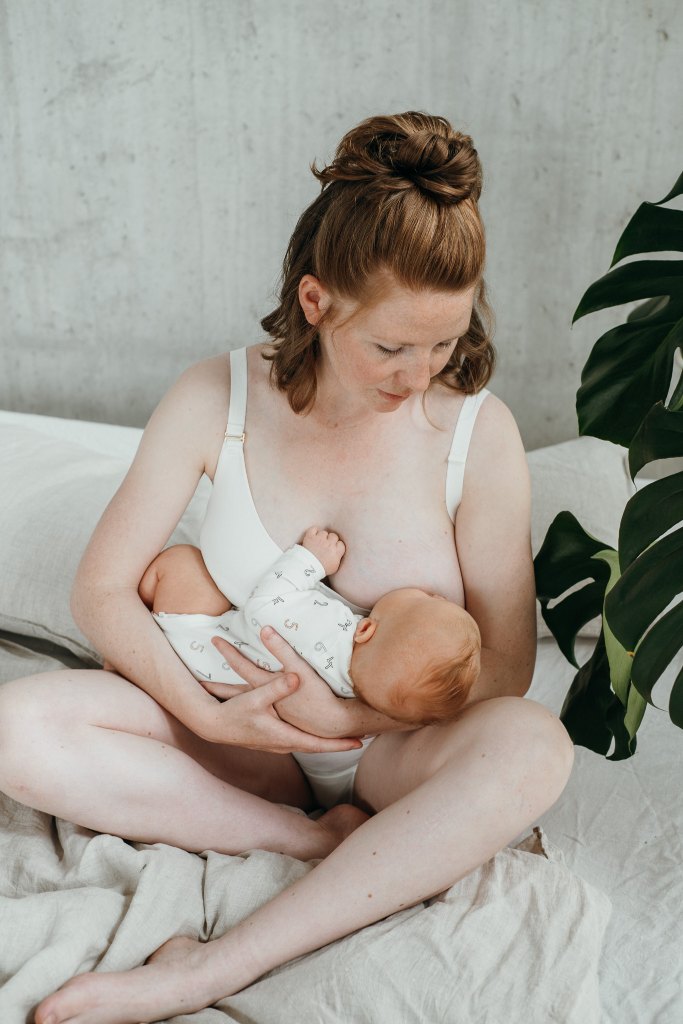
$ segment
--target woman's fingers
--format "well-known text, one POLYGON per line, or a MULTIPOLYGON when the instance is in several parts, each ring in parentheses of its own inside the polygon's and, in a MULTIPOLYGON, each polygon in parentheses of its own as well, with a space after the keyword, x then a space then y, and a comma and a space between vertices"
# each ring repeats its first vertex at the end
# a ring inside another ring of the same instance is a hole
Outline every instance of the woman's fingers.
POLYGON ((258 687, 270 681, 273 677, 272 673, 255 665, 252 661, 241 654, 233 645, 219 637, 214 636, 211 642, 221 654, 231 667, 244 681, 249 687, 258 687))
POLYGON ((304 659, 300 657, 290 644, 276 630, 269 626, 262 628, 260 635, 261 640, 264 645, 284 667, 287 671, 298 672, 299 668, 308 664, 304 659))
POLYGON ((219 699, 226 700, 245 692, 251 691, 251 687, 247 684, 232 684, 211 680, 200 679, 198 680, 204 689, 211 694, 219 699))

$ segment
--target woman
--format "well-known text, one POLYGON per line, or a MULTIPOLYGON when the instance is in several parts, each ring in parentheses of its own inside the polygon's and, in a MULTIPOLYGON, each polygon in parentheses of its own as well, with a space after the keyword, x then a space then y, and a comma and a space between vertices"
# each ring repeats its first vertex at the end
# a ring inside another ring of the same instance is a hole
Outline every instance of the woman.
POLYGON ((572 746, 561 723, 545 708, 522 698, 531 680, 535 646, 533 578, 529 536, 529 480, 518 430, 506 406, 482 390, 493 365, 483 279, 484 235, 477 207, 482 175, 473 143, 442 118, 412 113, 368 119, 343 137, 332 165, 314 173, 324 188, 297 224, 285 261, 280 307, 262 322, 274 343, 248 349, 246 428, 225 356, 194 365, 166 395, 150 420, 134 463, 99 524, 81 563, 72 601, 75 620, 118 672, 61 672, 20 680, 2 692, 4 732, 0 785, 18 800, 73 821, 134 840, 230 852, 257 847, 324 859, 313 871, 223 937, 203 945, 186 938, 172 939, 143 966, 126 974, 80 976, 43 1002, 35 1014, 37 1023, 151 1021, 198 1009, 244 987, 269 969, 447 888, 503 847, 557 800, 571 772, 572 746), (221 703, 226 687, 203 690, 177 658, 137 595, 144 569, 165 544, 204 471, 215 483, 200 542, 209 569, 231 600, 259 574, 258 560, 291 545, 311 521, 340 532, 349 550, 332 584, 357 607, 369 607, 384 591, 418 585, 467 606, 482 632, 482 669, 472 703, 450 724, 407 731, 355 701, 336 699, 282 637, 264 634, 263 641, 288 671, 273 678, 224 644, 225 657, 254 687, 221 703), (310 791, 289 750, 332 751, 359 745, 346 737, 379 733, 363 753, 355 776, 354 804, 332 809, 319 824, 277 805, 311 806, 310 791), (40 763, 25 758, 32 745, 41 745, 40 763))

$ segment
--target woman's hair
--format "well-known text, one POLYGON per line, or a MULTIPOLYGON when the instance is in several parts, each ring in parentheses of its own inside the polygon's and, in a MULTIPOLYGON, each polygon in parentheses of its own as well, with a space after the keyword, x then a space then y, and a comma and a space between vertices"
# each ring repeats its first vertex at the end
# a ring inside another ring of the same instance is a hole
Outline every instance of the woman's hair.
POLYGON ((454 389, 472 393, 484 386, 492 373, 495 355, 490 339, 493 320, 482 277, 485 260, 485 236, 477 205, 482 186, 482 169, 470 137, 455 131, 445 118, 417 112, 367 118, 342 138, 332 163, 319 171, 314 162, 310 167, 323 189, 298 220, 284 259, 278 307, 260 322, 273 339, 271 380, 287 397, 294 412, 308 412, 316 395, 316 364, 320 356, 319 329, 336 316, 334 300, 315 326, 308 323, 298 299, 298 286, 305 274, 315 275, 334 297, 356 301, 365 310, 380 300, 393 279, 406 289, 457 291, 476 285, 473 313, 468 331, 460 338, 449 361, 436 379, 454 389))

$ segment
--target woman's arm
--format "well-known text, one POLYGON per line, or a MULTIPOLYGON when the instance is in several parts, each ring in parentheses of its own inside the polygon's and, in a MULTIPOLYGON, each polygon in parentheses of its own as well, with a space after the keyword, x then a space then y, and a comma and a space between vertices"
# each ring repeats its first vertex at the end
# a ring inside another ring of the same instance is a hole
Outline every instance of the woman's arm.
POLYGON ((195 733, 207 739, 270 750, 340 750, 355 745, 351 742, 319 740, 281 722, 271 704, 297 687, 280 676, 259 694, 248 692, 223 705, 203 689, 171 647, 138 595, 138 585, 148 565, 164 546, 185 509, 205 469, 212 471, 223 441, 229 378, 228 363, 224 356, 203 361, 186 371, 163 399, 151 417, 130 470, 102 516, 85 551, 75 579, 71 605, 75 621, 101 654, 124 676, 144 690, 195 733))
MULTIPOLYGON (((410 731, 416 727, 392 719, 359 700, 337 697, 328 685, 303 658, 297 654, 287 640, 271 627, 265 627, 261 632, 261 641, 283 667, 284 672, 298 676, 300 684, 296 691, 277 702, 276 709, 280 718, 298 728, 308 732, 312 730, 319 736, 332 737, 361 736, 389 731, 410 731)), ((272 681, 272 674, 258 667, 222 638, 214 637, 212 642, 236 672, 253 687, 260 688, 272 681)), ((231 698, 238 688, 224 683, 202 682, 203 688, 219 697, 231 698)))
POLYGON ((517 426, 511 413, 501 401, 491 394, 483 404, 477 417, 468 455, 462 499, 456 515, 455 540, 465 593, 465 606, 478 623, 482 640, 481 674, 472 691, 469 703, 496 696, 523 695, 529 688, 534 668, 536 644, 535 611, 535 590, 530 537, 530 480, 526 458, 517 426))

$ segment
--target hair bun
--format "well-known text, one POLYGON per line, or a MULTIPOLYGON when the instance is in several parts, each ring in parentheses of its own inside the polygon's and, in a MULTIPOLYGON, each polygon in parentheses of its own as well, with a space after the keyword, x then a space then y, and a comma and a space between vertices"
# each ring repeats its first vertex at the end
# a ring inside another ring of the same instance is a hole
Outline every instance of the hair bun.
POLYGON ((350 131, 342 138, 332 163, 319 171, 313 163, 311 170, 323 186, 336 181, 366 183, 386 191, 401 192, 416 187, 440 203, 454 203, 469 198, 478 199, 481 193, 482 175, 478 155, 469 136, 455 131, 445 118, 418 112, 368 118, 350 131))

